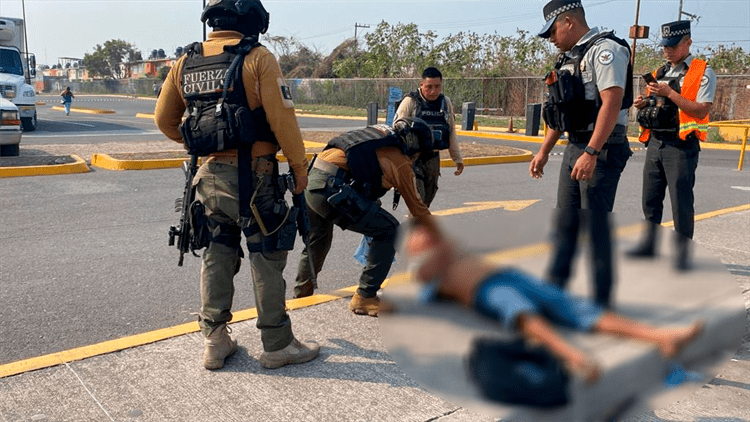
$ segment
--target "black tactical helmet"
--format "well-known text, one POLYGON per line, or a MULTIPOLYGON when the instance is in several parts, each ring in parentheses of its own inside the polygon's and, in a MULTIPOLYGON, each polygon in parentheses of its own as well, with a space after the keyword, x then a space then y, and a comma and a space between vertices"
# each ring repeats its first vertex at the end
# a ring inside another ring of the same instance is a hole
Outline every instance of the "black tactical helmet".
POLYGON ((265 9, 259 0, 210 0, 201 14, 201 21, 212 27, 216 27, 229 30, 235 30, 249 36, 259 34, 263 34, 267 31, 269 23, 269 14, 265 9))
POLYGON ((420 152, 427 152, 433 150, 433 133, 429 125, 422 119, 414 117, 402 117, 393 123, 393 128, 403 139, 406 149, 406 154, 410 156, 420 152))

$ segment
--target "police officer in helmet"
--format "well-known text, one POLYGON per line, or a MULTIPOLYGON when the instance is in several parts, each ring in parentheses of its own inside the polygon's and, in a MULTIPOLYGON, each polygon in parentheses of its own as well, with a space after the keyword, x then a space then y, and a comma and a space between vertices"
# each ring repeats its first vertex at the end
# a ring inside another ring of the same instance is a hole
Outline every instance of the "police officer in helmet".
POLYGON ((229 336, 227 324, 232 318, 231 308, 234 290, 233 280, 243 253, 241 243, 244 232, 250 262, 258 313, 257 326, 260 330, 264 351, 258 360, 265 368, 273 368, 309 361, 319 354, 317 343, 298 341, 293 334, 290 318, 285 309, 285 281, 282 275, 288 252, 293 246, 296 227, 283 197, 276 154, 280 149, 288 161, 295 180, 295 193, 301 192, 307 185, 305 149, 295 115, 290 90, 284 82, 280 68, 273 54, 258 42, 258 36, 268 28, 269 15, 259 0, 210 0, 200 19, 213 28, 206 42, 191 44, 169 73, 156 104, 155 123, 168 138, 183 143, 188 151, 205 158, 193 181, 197 199, 203 206, 210 240, 202 258, 200 277, 201 302, 199 324, 204 337, 203 366, 209 370, 223 367, 225 359, 237 350, 237 342, 229 336), (183 114, 187 108, 188 116, 182 124, 183 114))
POLYGON ((359 286, 348 307, 355 314, 378 316, 379 300, 377 293, 386 277, 395 255, 395 239, 399 222, 395 217, 381 207, 379 199, 391 188, 396 188, 401 194, 412 216, 429 220, 431 212, 422 201, 416 189, 413 163, 422 153, 433 151, 433 134, 428 124, 421 119, 406 117, 396 121, 393 126, 377 125, 345 133, 330 140, 325 148, 315 159, 309 174, 310 180, 305 192, 311 223, 309 249, 303 251, 296 278, 295 297, 304 297, 312 295, 316 287, 311 273, 309 259, 313 260, 316 275, 321 270, 332 241, 334 225, 362 234, 371 238, 365 266, 360 277, 359 286))
POLYGON ((547 278, 560 286, 566 285, 570 274, 580 226, 584 222, 588 225, 592 240, 593 268, 596 300, 600 305, 609 306, 612 282, 612 264, 611 239, 607 212, 612 212, 619 178, 631 153, 626 135, 628 118, 628 109, 632 103, 632 69, 629 62, 630 52, 627 42, 614 36, 612 32, 588 27, 581 0, 552 0, 545 5, 543 12, 546 23, 538 35, 549 40, 561 51, 555 69, 546 76, 549 97, 544 106, 544 118, 549 128, 541 147, 530 163, 529 172, 533 178, 541 178, 551 150, 564 132, 568 134, 569 142, 565 149, 558 183, 557 208, 564 210, 591 210, 580 215, 578 211, 560 211, 556 225, 553 259, 547 278))

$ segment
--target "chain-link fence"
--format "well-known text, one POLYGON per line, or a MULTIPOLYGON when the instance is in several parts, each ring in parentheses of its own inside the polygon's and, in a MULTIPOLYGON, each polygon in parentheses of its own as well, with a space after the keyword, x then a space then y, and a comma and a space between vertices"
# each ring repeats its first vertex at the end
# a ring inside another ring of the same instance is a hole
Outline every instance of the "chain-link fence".
MULTIPOLYGON (((524 116, 527 104, 544 102, 545 87, 542 76, 532 77, 481 78, 445 78, 443 84, 444 93, 452 99, 456 113, 460 112, 461 104, 465 102, 475 102, 478 115, 515 116, 524 116)), ((420 79, 384 79, 295 79, 290 81, 295 102, 302 104, 321 104, 365 108, 368 103, 377 102, 380 109, 386 109, 389 98, 389 88, 394 87, 400 88, 404 94, 417 89, 420 79)), ((715 99, 711 114, 712 121, 750 118, 750 75, 719 75, 715 99)), ((634 80, 634 97, 643 92, 644 82, 637 76, 634 80)))
MULTIPOLYGON (((545 86, 542 76, 532 77, 478 78, 445 78, 443 84, 445 94, 451 98, 456 113, 460 113, 463 102, 475 102, 478 115, 509 116, 525 116, 527 104, 544 102, 545 86)), ((377 102, 380 109, 386 109, 389 98, 389 88, 399 87, 405 94, 418 88, 419 78, 405 79, 381 78, 383 79, 294 79, 289 81, 295 102, 301 104, 319 104, 360 108, 365 109, 368 103, 377 102)), ((716 94, 711 113, 711 121, 742 119, 750 119, 750 75, 719 75, 716 94)), ((135 95, 153 95, 153 84, 162 82, 155 79, 130 79, 118 81, 106 81, 68 82, 66 86, 71 86, 74 92, 95 93, 115 93, 135 95)), ((634 80, 634 96, 643 91, 643 81, 638 76, 634 80)))

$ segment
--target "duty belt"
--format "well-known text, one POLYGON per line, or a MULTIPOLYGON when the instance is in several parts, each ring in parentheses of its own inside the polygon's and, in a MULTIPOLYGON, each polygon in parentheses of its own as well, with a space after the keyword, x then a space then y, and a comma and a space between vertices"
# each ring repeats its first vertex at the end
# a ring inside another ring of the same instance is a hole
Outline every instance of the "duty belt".
MULTIPOLYGON (((629 142, 626 135, 626 125, 616 124, 604 145, 625 144, 629 142)), ((570 143, 577 144, 588 144, 592 135, 593 131, 583 131, 579 132, 569 132, 570 139, 570 143)))
POLYGON ((314 162, 312 167, 315 168, 336 178, 339 179, 345 183, 351 182, 351 175, 346 171, 340 167, 336 165, 326 161, 318 157, 314 162))

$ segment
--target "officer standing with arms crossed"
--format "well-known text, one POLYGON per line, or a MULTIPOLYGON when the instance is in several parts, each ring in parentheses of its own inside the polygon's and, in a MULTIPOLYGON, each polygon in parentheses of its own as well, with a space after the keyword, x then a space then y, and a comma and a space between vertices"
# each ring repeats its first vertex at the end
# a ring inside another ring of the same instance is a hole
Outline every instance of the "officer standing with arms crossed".
POLYGON ((417 188, 425 205, 430 206, 438 189, 438 179, 440 175, 440 150, 448 149, 452 160, 457 165, 454 175, 458 176, 463 172, 464 166, 456 135, 455 122, 451 100, 442 93, 443 74, 435 67, 428 67, 423 71, 419 85, 419 89, 406 95, 400 104, 395 114, 394 122, 403 117, 417 117, 428 123, 439 138, 434 140, 434 151, 422 153, 415 163, 415 172, 417 183, 417 188))
POLYGON ((642 203, 644 215, 649 224, 645 237, 635 249, 628 252, 631 257, 652 257, 656 255, 656 241, 658 226, 662 219, 664 197, 668 187, 676 234, 676 254, 675 267, 681 271, 689 268, 689 241, 694 235, 694 198, 693 191, 700 148, 699 143, 706 140, 709 119, 708 115, 713 102, 716 88, 716 75, 706 62, 691 55, 689 49, 692 44, 689 21, 677 21, 664 24, 661 28, 661 43, 667 63, 652 73, 653 80, 647 86, 649 97, 638 96, 635 103, 641 128, 639 140, 647 144, 647 153, 643 173, 643 192, 642 203))
POLYGON ((310 171, 310 181, 305 193, 310 218, 309 247, 302 252, 294 291, 296 298, 310 296, 317 287, 310 272, 310 259, 313 258, 315 273, 319 274, 331 246, 334 224, 345 230, 351 230, 371 238, 364 268, 360 277, 359 286, 348 307, 350 311, 362 315, 377 316, 379 311, 379 300, 377 294, 390 269, 395 253, 395 240, 399 223, 395 217, 381 207, 379 199, 392 187, 399 190, 413 217, 429 219, 430 211, 421 200, 416 188, 413 164, 420 154, 433 150, 433 138, 431 128, 421 119, 407 117, 396 121, 393 126, 377 125, 347 132, 330 140, 324 150, 315 158, 310 171))
POLYGON ((611 33, 588 27, 581 1, 553 0, 546 4, 543 11, 546 23, 538 35, 550 40, 561 52, 554 70, 545 78, 551 95, 544 108, 544 117, 549 128, 539 152, 533 158, 528 169, 533 178, 541 178, 551 150, 564 132, 568 132, 569 143, 565 149, 558 185, 557 206, 559 210, 554 245, 553 261, 549 270, 549 279, 561 287, 565 286, 570 275, 580 224, 578 209, 591 210, 582 214, 591 234, 596 302, 605 307, 610 306, 612 283, 612 252, 608 213, 612 211, 618 182, 631 152, 626 137, 629 107, 632 103, 632 70, 629 63, 630 50, 626 42, 616 37, 611 33))
POLYGON ((201 307, 199 314, 199 325, 205 338, 203 364, 209 370, 223 367, 225 358, 237 351, 237 343, 229 335, 227 324, 232 318, 233 280, 242 257, 241 232, 246 236, 258 313, 257 326, 260 330, 264 351, 258 360, 265 368, 273 368, 314 359, 320 353, 317 343, 300 342, 293 335, 289 316, 285 309, 285 281, 282 275, 289 250, 293 247, 295 226, 282 216, 287 208, 277 182, 279 178, 276 154, 280 148, 287 159, 294 175, 296 194, 307 186, 306 162, 304 146, 296 119, 289 89, 285 84, 277 61, 268 50, 257 42, 259 34, 267 31, 269 16, 259 0, 210 0, 200 19, 214 29, 206 42, 191 44, 169 73, 156 104, 155 123, 168 138, 185 143, 188 151, 196 140, 209 139, 213 143, 193 182, 197 199, 204 207, 211 239, 203 256, 200 274, 201 307), (217 128, 229 127, 242 140, 233 148, 223 148, 223 144, 234 140, 225 131, 218 134, 217 128), (238 61, 237 46, 253 47, 238 61), (225 77, 233 78, 230 90, 224 90, 225 77), (190 112, 185 124, 180 124, 186 107, 190 112), (252 217, 245 217, 245 208, 252 207, 252 217), (230 72, 231 63, 236 63, 237 72, 230 72), (241 201, 252 196, 252 204, 241 201), (218 115, 219 109, 233 112, 218 115))

